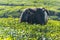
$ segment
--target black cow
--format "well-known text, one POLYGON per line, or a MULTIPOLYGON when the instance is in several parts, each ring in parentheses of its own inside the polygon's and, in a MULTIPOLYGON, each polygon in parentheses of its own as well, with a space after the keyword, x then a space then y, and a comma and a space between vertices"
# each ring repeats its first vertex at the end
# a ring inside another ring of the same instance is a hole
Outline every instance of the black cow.
POLYGON ((49 15, 48 11, 44 8, 37 8, 31 9, 33 8, 29 8, 24 11, 23 12, 20 17, 21 18, 20 22, 26 22, 34 24, 34 23, 37 24, 43 24, 43 25, 47 23, 48 19, 48 15, 49 15))

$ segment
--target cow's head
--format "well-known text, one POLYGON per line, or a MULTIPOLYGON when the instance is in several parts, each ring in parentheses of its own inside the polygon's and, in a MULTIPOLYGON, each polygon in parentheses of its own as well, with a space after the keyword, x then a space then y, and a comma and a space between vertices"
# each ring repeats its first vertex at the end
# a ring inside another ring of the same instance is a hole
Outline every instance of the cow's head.
POLYGON ((47 14, 48 15, 49 15, 49 11, 47 9, 43 8, 37 8, 37 12, 43 13, 46 12, 47 14))
POLYGON ((47 9, 43 8, 42 9, 43 11, 47 13, 47 15, 49 15, 49 11, 47 9))

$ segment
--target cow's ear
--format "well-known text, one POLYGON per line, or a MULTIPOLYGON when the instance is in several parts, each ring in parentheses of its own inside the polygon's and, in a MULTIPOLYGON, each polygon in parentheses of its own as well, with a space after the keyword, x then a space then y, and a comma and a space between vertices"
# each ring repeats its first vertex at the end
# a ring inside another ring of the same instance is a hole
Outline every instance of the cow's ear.
POLYGON ((43 10, 46 11, 49 16, 49 10, 45 9, 43 10))
POLYGON ((43 8, 42 7, 43 11, 46 11, 49 16, 49 11, 47 9, 43 8))
POLYGON ((49 11, 47 10, 45 10, 47 13, 49 16, 49 11))

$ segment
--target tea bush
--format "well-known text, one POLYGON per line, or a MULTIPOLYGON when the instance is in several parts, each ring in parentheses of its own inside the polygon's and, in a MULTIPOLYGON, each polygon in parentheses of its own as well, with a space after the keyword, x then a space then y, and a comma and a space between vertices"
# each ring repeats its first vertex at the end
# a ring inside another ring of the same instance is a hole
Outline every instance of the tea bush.
POLYGON ((60 21, 52 20, 49 19, 48 23, 46 25, 34 24, 23 23, 19 23, 19 18, 0 18, 0 40, 45 40, 43 39, 48 40, 60 40, 60 21))

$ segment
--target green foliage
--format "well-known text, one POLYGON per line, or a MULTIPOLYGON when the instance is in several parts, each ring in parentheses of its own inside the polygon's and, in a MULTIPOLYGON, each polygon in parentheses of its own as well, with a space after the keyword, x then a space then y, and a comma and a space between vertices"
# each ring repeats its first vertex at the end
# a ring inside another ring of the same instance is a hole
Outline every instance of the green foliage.
POLYGON ((55 11, 56 12, 60 12, 60 10, 58 10, 60 7, 59 3, 60 5, 60 1, 58 0, 45 0, 47 1, 43 0, 0 0, 0 19, 2 17, 6 17, 6 18, 11 16, 12 17, 16 17, 14 18, 19 17, 20 17, 20 15, 23 10, 23 9, 27 8, 31 8, 36 7, 34 8, 39 7, 43 7, 49 10, 55 11), (4 5, 6 6, 3 6, 4 5))
MULTIPOLYGON (((21 12, 22 14, 23 9, 28 8, 34 8, 39 7, 43 7, 49 10, 56 11, 54 12, 59 12, 60 14, 60 0, 0 0, 0 40, 44 40, 42 39, 50 40, 60 40, 60 21, 53 20, 49 20, 47 24, 47 25, 33 24, 23 23, 19 23, 19 18, 15 18, 17 17, 20 17, 21 12), (4 18, 1 17, 6 17, 4 18), (4 5, 6 6, 3 6, 4 5), (59 10, 58 11, 58 9, 59 9, 59 10), (13 17, 13 18, 12 19, 12 17, 13 17)), ((56 17, 56 19, 59 18, 55 15, 56 16, 52 16, 50 17, 55 19, 56 17)))
POLYGON ((7 40, 41 40, 45 38, 47 40, 60 40, 60 21, 53 20, 49 20, 47 24, 46 25, 34 24, 23 23, 19 23, 19 18, 0 18, 0 40, 4 40, 2 39, 7 40))

